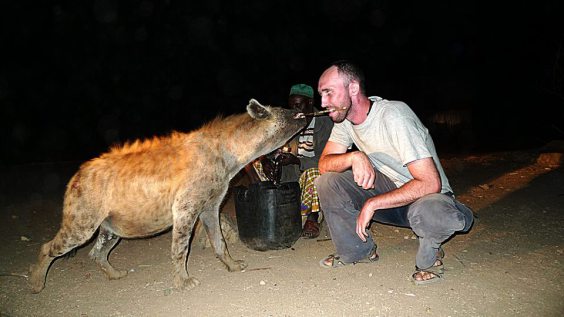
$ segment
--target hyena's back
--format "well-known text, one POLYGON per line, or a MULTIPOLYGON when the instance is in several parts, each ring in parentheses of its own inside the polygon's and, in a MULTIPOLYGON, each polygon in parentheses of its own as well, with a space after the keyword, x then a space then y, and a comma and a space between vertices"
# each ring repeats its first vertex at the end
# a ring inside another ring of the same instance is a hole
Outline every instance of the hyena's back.
POLYGON ((63 212, 63 223, 66 218, 79 222, 81 217, 90 218, 97 213, 99 225, 105 220, 109 229, 119 236, 128 238, 149 236, 169 228, 172 224, 172 205, 180 190, 190 189, 195 201, 199 197, 212 196, 220 185, 225 183, 225 179, 221 179, 219 171, 213 171, 213 176, 210 175, 210 160, 217 160, 208 149, 202 149, 201 142, 194 142, 189 134, 174 133, 174 135, 114 149, 101 157, 85 163, 73 177, 69 183, 65 196, 65 206, 63 212))

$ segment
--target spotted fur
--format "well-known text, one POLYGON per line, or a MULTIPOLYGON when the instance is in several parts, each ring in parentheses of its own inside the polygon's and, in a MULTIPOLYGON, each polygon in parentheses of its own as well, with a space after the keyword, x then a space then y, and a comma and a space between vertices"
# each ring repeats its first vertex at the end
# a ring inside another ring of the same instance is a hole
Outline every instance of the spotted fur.
POLYGON ((198 285, 200 281, 188 275, 187 262, 190 239, 195 221, 199 218, 204 226, 216 255, 227 267, 229 271, 238 271, 246 267, 245 262, 233 260, 229 254, 219 224, 219 208, 228 188, 229 182, 244 166, 256 158, 281 146, 305 125, 305 119, 293 119, 296 111, 261 105, 253 98, 247 107, 247 113, 216 119, 196 130, 188 133, 174 133, 170 136, 135 142, 114 148, 99 157, 84 163, 70 180, 65 194, 61 227, 53 239, 42 246, 36 264, 31 267, 30 286, 33 294, 43 290, 48 269, 54 259, 85 243, 98 229, 98 237, 90 254, 109 279, 118 279, 126 275, 128 271, 115 269, 108 261, 109 251, 123 238, 149 237, 172 227, 172 239, 171 254, 173 265, 173 283, 176 288, 188 289, 198 285))

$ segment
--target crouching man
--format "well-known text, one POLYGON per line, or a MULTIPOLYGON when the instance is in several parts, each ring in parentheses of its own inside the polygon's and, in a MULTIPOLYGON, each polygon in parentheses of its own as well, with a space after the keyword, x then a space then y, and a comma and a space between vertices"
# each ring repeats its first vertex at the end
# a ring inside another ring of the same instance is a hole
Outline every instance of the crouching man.
POLYGON ((333 64, 322 73, 318 85, 322 107, 331 110, 330 117, 335 123, 330 137, 320 158, 319 167, 321 175, 315 182, 336 252, 319 261, 323 268, 334 268, 353 263, 378 261, 377 247, 367 227, 374 221, 392 225, 411 228, 419 239, 419 247, 416 257, 416 267, 412 277, 415 284, 424 284, 438 281, 442 278, 444 253, 440 245, 456 232, 469 230, 473 222, 472 211, 456 200, 439 160, 430 134, 410 108, 403 102, 386 100, 378 97, 366 97, 364 89, 364 75, 356 65, 347 61, 340 61, 333 64), (347 151, 354 143, 359 151, 347 151))

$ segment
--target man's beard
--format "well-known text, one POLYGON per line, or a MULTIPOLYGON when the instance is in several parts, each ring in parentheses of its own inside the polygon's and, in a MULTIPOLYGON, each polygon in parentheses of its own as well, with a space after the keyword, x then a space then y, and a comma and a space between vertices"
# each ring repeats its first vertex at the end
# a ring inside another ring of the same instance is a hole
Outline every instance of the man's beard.
POLYGON ((338 116, 332 118, 335 123, 339 123, 343 122, 346 118, 349 112, 352 105, 352 100, 349 96, 348 104, 345 110, 339 110, 343 108, 343 105, 341 105, 337 111, 338 112, 338 116))

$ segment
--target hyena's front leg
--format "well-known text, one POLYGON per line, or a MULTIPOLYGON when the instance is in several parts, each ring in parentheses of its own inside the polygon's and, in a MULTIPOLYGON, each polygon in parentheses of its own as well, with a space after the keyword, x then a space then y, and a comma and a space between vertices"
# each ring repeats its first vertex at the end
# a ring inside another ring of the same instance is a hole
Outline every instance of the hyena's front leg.
POLYGON ((171 255, 174 268, 173 275, 173 283, 175 288, 182 289, 190 289, 200 284, 200 283, 195 277, 190 277, 187 271, 187 261, 189 250, 189 243, 191 235, 197 216, 194 206, 189 206, 186 199, 178 198, 173 205, 173 219, 172 238, 171 255))
POLYGON ((221 229, 219 217, 219 209, 208 209, 200 214, 200 218, 206 230, 208 237, 216 255, 226 266, 230 272, 236 271, 240 271, 247 267, 247 264, 241 260, 234 260, 230 255, 227 249, 226 244, 221 229))

